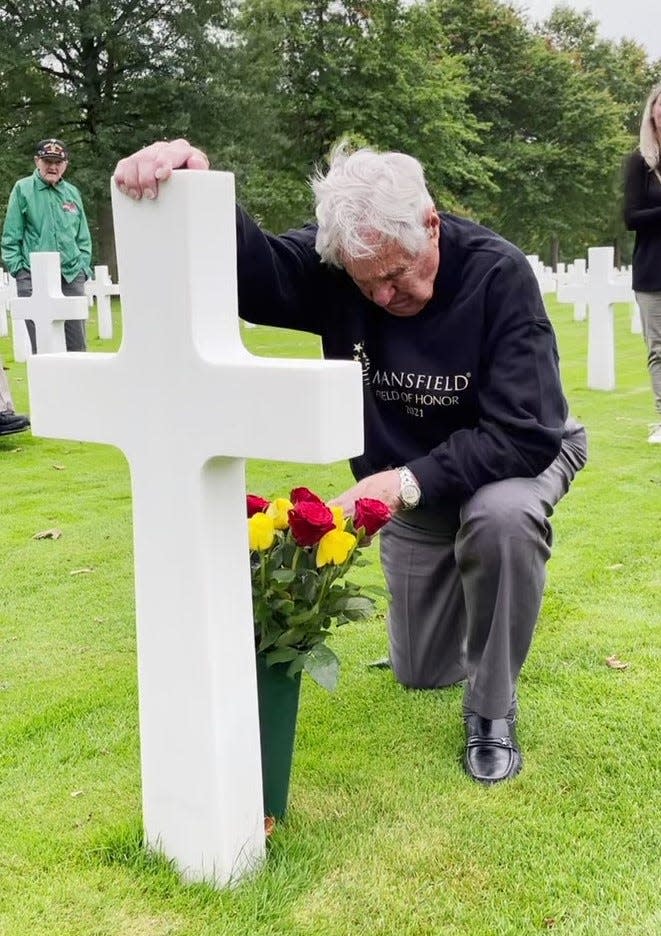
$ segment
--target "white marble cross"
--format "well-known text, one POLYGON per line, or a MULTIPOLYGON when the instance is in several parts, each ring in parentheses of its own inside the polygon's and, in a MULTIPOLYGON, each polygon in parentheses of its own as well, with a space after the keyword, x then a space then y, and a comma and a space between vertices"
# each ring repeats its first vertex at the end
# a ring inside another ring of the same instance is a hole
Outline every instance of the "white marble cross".
POLYGON ((116 296, 120 294, 119 284, 112 284, 107 265, 94 266, 94 279, 88 280, 85 284, 85 293, 88 298, 90 309, 96 298, 98 335, 100 339, 111 339, 113 334, 113 328, 111 304, 111 296, 116 296))
MULTIPOLYGON (((16 280, 0 269, 0 338, 9 335, 8 313, 10 308, 10 302, 16 295, 16 280)), ((13 358, 15 362, 21 363, 25 362, 31 350, 28 332, 24 322, 13 320, 11 332, 13 349, 13 358)))
POLYGON ((60 255, 56 252, 32 252, 30 256, 30 263, 32 286, 32 295, 28 297, 18 297, 10 299, 10 313, 14 320, 33 320, 35 327, 37 353, 54 353, 66 350, 64 327, 65 320, 85 320, 88 316, 88 303, 84 296, 65 297, 62 293, 61 286, 60 255))
POLYGON ((625 283, 619 282, 615 279, 613 265, 614 251, 612 247, 589 248, 587 274, 584 282, 558 287, 557 299, 561 302, 584 302, 588 308, 588 389, 611 390, 615 388, 615 350, 613 304, 617 302, 630 302, 632 289, 625 283))
POLYGON ((540 291, 543 296, 548 293, 555 292, 557 283, 555 274, 551 268, 545 267, 537 255, 526 255, 536 277, 540 291))
MULTIPOLYGON (((568 303, 573 301, 573 315, 574 321, 584 321, 587 317, 587 306, 584 299, 576 299, 571 298, 573 294, 572 286, 583 287, 587 281, 587 261, 583 258, 578 258, 572 263, 564 274, 558 280, 556 296, 559 302, 568 303)), ((580 287, 577 294, 584 295, 580 287)))
POLYGON ((177 171, 154 201, 133 202, 112 188, 123 314, 123 341, 118 353, 36 355, 28 363, 34 434, 109 443, 125 452, 132 472, 143 808, 146 842, 173 860, 186 879, 229 883, 259 864, 264 852, 263 814, 246 512, 245 458, 330 463, 363 451, 361 369, 355 362, 275 359, 251 356, 240 340, 236 290, 235 206, 233 176, 229 173, 177 171))

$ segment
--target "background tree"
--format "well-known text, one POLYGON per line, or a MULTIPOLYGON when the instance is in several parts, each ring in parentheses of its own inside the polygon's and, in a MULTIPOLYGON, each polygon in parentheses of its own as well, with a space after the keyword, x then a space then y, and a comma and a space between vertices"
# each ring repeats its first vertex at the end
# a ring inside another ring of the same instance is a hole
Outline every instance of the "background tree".
POLYGON ((602 242, 615 244, 616 262, 630 262, 634 236, 625 229, 622 214, 622 163, 626 154, 637 146, 642 109, 649 90, 656 81, 661 63, 649 61, 643 46, 626 38, 618 42, 598 38, 598 22, 588 11, 578 12, 568 7, 558 6, 537 30, 546 40, 553 50, 568 54, 576 71, 587 78, 591 86, 606 92, 621 108, 621 122, 618 140, 623 148, 611 163, 604 161, 603 173, 610 173, 606 196, 610 209, 602 221, 602 242))
MULTIPOLYGON (((17 176, 29 173, 35 141, 46 135, 61 136, 72 149, 71 177, 81 188, 94 233, 96 254, 107 259, 111 253, 112 233, 107 179, 120 156, 156 138, 177 136, 188 132, 205 100, 207 51, 217 52, 218 44, 212 40, 212 28, 224 25, 225 7, 220 3, 197 0, 119 2, 115 0, 34 0, 30 3, 7 1, 0 12, 0 59, 13 81, 12 107, 6 109, 14 154, 23 164, 17 176), (47 109, 44 105, 46 81, 51 89, 47 109), (18 95, 21 76, 31 77, 18 95)), ((3 176, 3 201, 7 195, 7 185, 3 176)))

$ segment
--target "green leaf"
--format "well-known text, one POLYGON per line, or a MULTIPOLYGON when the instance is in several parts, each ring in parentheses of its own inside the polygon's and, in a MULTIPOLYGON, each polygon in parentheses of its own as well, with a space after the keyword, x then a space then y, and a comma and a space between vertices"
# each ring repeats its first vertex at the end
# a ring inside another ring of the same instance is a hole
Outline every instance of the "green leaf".
POLYGON ((272 578, 276 581, 282 583, 289 583, 293 581, 296 577, 296 572, 290 569, 275 569, 272 574, 272 578))
POLYGON ((266 659, 267 665, 269 667, 278 662, 289 662, 295 659, 300 653, 300 651, 294 648, 286 647, 266 652, 264 655, 266 659))
POLYGON ((370 614, 374 611, 374 605, 371 599, 367 597, 362 597, 356 596, 347 598, 341 597, 336 603, 336 607, 346 612, 360 612, 370 614))
POLYGON ((339 677, 340 663, 336 655, 327 645, 322 643, 317 645, 305 655, 303 668, 318 684, 329 691, 334 691, 337 685, 339 677))

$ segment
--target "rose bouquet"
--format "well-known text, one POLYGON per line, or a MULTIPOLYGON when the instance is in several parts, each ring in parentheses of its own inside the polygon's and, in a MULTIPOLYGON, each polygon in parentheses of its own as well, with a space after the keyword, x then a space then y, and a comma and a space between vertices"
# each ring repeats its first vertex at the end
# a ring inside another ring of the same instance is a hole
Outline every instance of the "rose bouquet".
POLYGON ((381 501, 366 498, 357 500, 353 518, 346 518, 342 508, 328 505, 316 494, 304 487, 292 489, 289 497, 270 501, 253 494, 247 496, 247 505, 256 649, 269 667, 277 663, 287 664, 287 673, 293 677, 303 669, 321 685, 331 690, 335 688, 339 674, 339 659, 326 643, 333 627, 370 616, 375 608, 373 598, 363 593, 384 594, 384 590, 375 586, 360 589, 358 585, 343 578, 350 567, 366 564, 360 552, 391 516, 389 508, 381 501))

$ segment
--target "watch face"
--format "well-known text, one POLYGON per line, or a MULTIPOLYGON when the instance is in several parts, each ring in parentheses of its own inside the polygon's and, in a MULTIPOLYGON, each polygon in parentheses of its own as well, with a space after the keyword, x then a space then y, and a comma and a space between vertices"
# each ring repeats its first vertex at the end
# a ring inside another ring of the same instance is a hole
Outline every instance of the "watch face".
POLYGON ((412 507, 417 506, 420 498, 420 491, 414 484, 403 484, 400 490, 400 496, 405 505, 412 507))

